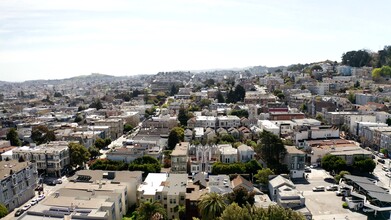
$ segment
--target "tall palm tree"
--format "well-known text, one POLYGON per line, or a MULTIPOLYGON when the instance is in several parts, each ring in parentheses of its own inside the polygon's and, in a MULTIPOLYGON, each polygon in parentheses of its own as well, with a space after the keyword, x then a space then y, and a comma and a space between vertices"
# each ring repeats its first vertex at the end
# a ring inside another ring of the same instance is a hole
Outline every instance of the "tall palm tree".
POLYGON ((137 209, 137 212, 138 214, 136 219, 139 220, 159 220, 164 219, 166 215, 166 211, 163 207, 161 203, 157 201, 152 202, 150 201, 145 201, 144 203, 143 201, 137 209))
POLYGON ((216 193, 206 193, 208 194, 204 194, 201 198, 201 200, 198 205, 199 210, 203 220, 210 220, 215 219, 221 215, 221 214, 225 209, 227 205, 224 200, 223 196, 216 193))

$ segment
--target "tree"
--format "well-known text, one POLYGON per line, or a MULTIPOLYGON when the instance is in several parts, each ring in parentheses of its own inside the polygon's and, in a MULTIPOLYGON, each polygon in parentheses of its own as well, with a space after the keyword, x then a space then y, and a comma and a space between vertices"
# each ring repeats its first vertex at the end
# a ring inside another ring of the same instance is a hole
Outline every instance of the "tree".
POLYGON ((217 99, 218 103, 224 103, 225 101, 223 94, 219 91, 218 91, 217 95, 217 99))
POLYGON ((62 94, 59 92, 55 92, 54 95, 54 97, 62 97, 62 94))
POLYGON ((246 93, 244 88, 240 85, 238 84, 235 88, 235 102, 240 101, 244 101, 245 96, 245 92, 246 93))
POLYGON ((127 132, 125 133, 132 131, 134 128, 131 124, 127 123, 124 125, 124 132, 127 132))
POLYGON ((274 172, 269 168, 266 168, 259 170, 257 174, 254 175, 255 178, 258 183, 261 183, 267 185, 269 181, 269 177, 270 175, 274 175, 274 172))
POLYGON ((76 167, 77 165, 81 166, 85 165, 83 164, 88 161, 90 157, 90 154, 86 148, 82 145, 78 143, 69 143, 69 147, 71 163, 72 166, 76 167))
POLYGON ((101 99, 95 99, 89 106, 89 108, 96 108, 98 110, 103 109, 103 106, 100 100, 101 99))
POLYGON ((177 212, 179 215, 179 220, 185 220, 186 218, 186 210, 185 206, 181 205, 177 205, 174 209, 174 212, 177 212))
POLYGON ((6 139, 10 141, 11 146, 20 146, 21 144, 21 142, 18 136, 17 132, 15 128, 11 128, 8 132, 6 136, 6 139))
POLYGON ((355 104, 355 94, 351 92, 349 92, 347 99, 353 104, 355 104))
POLYGON ((281 139, 276 135, 270 132, 264 130, 260 135, 260 138, 259 143, 256 148, 257 153, 264 159, 268 166, 272 169, 279 169, 281 166, 281 161, 284 157, 286 153, 286 149, 281 139))
POLYGON ((156 201, 153 202, 149 201, 145 201, 140 204, 140 206, 135 210, 137 211, 137 215, 136 220, 156 220, 165 219, 167 215, 165 208, 163 206, 160 202, 156 201))
POLYGON ((161 167, 160 163, 157 159, 150 156, 144 156, 140 158, 138 158, 131 163, 129 164, 128 169, 131 171, 136 171, 134 170, 140 171, 144 171, 143 176, 145 177, 150 173, 160 173, 161 169, 161 167))
POLYGON ((209 106, 211 104, 211 100, 207 99, 202 99, 200 102, 200 106, 201 108, 207 106, 209 106))
POLYGON ((389 126, 391 126, 391 118, 387 118, 386 120, 386 124, 389 126))
POLYGON ((376 164, 371 158, 367 158, 360 156, 362 157, 356 157, 354 158, 354 162, 352 166, 354 171, 356 172, 363 173, 372 173, 376 166, 376 164))
POLYGON ((239 206, 243 206, 247 204, 253 205, 255 201, 254 196, 255 195, 253 192, 249 192, 243 187, 239 187, 235 189, 231 193, 227 194, 227 197, 230 203, 236 202, 239 206))
POLYGON ((31 135, 31 139, 38 145, 45 143, 47 143, 51 141, 55 141, 56 140, 54 131, 53 130, 49 130, 46 126, 42 125, 38 125, 40 126, 33 127, 31 135))
POLYGON ((180 127, 175 127, 173 128, 172 128, 169 134, 168 141, 168 149, 170 150, 174 149, 176 144, 184 140, 184 129, 180 127))
POLYGON ((88 148, 88 152, 90 153, 91 158, 95 158, 99 156, 100 154, 100 152, 98 148, 94 146, 92 146, 88 148))
POLYGON ((202 217, 202 219, 206 219, 210 220, 215 219, 221 215, 225 209, 227 205, 224 201, 224 197, 223 196, 216 193, 207 193, 202 196, 200 201, 198 204, 199 211, 202 217))
POLYGON ((179 110, 178 115, 177 117, 179 121, 182 126, 187 126, 187 122, 189 119, 187 110, 182 106, 181 106, 179 110))
POLYGON ((105 144, 105 148, 106 147, 111 144, 112 141, 111 138, 105 138, 104 140, 105 144))
POLYGON ((243 208, 236 203, 231 203, 230 205, 226 207, 226 208, 218 219, 221 220, 250 220, 254 219, 251 215, 249 211, 246 206, 243 208))
POLYGON ((96 139, 94 144, 96 148, 101 149, 103 149, 106 145, 105 141, 101 138, 98 138, 96 139))
POLYGON ((8 212, 8 209, 2 204, 0 204, 0 218, 2 218, 6 216, 7 216, 8 212))
POLYGON ((357 51, 350 51, 342 55, 342 64, 344 65, 348 65, 354 67, 358 67, 369 66, 370 63, 372 58, 368 51, 363 50, 359 50, 357 51))
POLYGON ((247 110, 243 109, 239 109, 241 110, 231 110, 230 114, 233 115, 235 115, 239 117, 240 118, 244 117, 248 118, 249 114, 247 110))
POLYGON ((217 162, 212 165, 212 174, 214 175, 223 174, 227 174, 227 175, 235 173, 236 174, 242 174, 246 172, 246 168, 244 163, 238 163, 240 162, 234 163, 225 163, 217 162))
POLYGON ((339 183, 340 179, 344 177, 344 175, 348 174, 349 176, 350 174, 350 172, 346 171, 340 171, 340 173, 335 176, 334 179, 336 183, 339 183))
POLYGON ((339 157, 334 155, 328 154, 323 157, 321 161, 321 165, 326 171, 338 173, 339 172, 346 169, 347 165, 345 160, 339 157))
POLYGON ((83 116, 81 114, 77 114, 74 120, 74 122, 78 123, 79 122, 83 121, 83 116))
POLYGON ((301 85, 301 90, 305 90, 306 88, 306 86, 305 85, 301 85))

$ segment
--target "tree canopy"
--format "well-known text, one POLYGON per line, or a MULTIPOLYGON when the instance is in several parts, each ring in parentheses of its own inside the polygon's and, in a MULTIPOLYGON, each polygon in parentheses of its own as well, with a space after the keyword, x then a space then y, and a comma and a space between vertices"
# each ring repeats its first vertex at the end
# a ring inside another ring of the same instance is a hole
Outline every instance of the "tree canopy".
POLYGON ((152 202, 153 201, 143 201, 136 210, 137 214, 136 216, 136 220, 154 220, 165 219, 167 215, 166 210, 160 202, 156 201, 152 202))
POLYGON ((275 173, 269 168, 265 168, 260 170, 259 170, 257 174, 254 175, 255 178, 258 183, 267 184, 268 184, 269 180, 269 175, 273 175, 275 173))
POLYGON ((18 136, 18 134, 15 128, 11 128, 8 132, 6 136, 6 139, 10 141, 11 146, 20 146, 22 144, 18 136))
POLYGON ((1 218, 5 217, 8 213, 8 209, 2 204, 0 204, 0 218, 1 218))
POLYGON ((180 127, 175 127, 173 128, 172 128, 169 134, 168 141, 168 149, 170 150, 174 149, 177 143, 184 140, 184 129, 180 127))
POLYGON ((138 158, 131 163, 129 164, 128 169, 131 171, 144 171, 143 175, 144 177, 148 175, 150 173, 160 173, 161 169, 161 165, 159 161, 156 159, 150 156, 144 156, 140 158, 138 158))
POLYGON ((339 157, 334 155, 328 154, 323 157, 321 161, 322 168, 326 169, 325 170, 330 172, 333 171, 336 173, 338 173, 343 170, 347 170, 345 169, 347 168, 346 161, 339 157))
POLYGON ((236 202, 239 206, 243 206, 247 204, 253 205, 255 202, 254 195, 256 194, 253 192, 249 192, 243 187, 237 187, 239 188, 235 188, 232 193, 227 194, 227 197, 230 203, 236 202))
POLYGON ((90 157, 90 154, 86 148, 82 145, 78 143, 69 143, 70 157, 71 161, 70 161, 72 166, 76 167, 77 165, 81 166, 85 165, 83 164, 88 161, 90 157))
POLYGON ((368 51, 363 50, 359 50, 357 51, 349 51, 343 54, 342 57, 342 64, 344 65, 348 65, 354 67, 358 67, 369 66, 372 58, 368 51))
POLYGON ((54 131, 53 130, 49 130, 46 126, 42 125, 39 125, 32 128, 31 139, 38 145, 45 143, 47 143, 51 141, 55 141, 56 140, 54 131))
POLYGON ((255 149, 257 152, 271 169, 275 169, 279 174, 281 169, 282 165, 281 162, 284 157, 286 153, 286 150, 284 145, 281 139, 276 135, 272 133, 267 131, 263 131, 260 135, 260 138, 259 143, 255 149))
POLYGON ((222 195, 215 193, 207 193, 202 196, 200 201, 198 204, 199 211, 202 217, 202 219, 215 219, 221 215, 225 209, 227 205, 224 200, 224 198, 222 195))

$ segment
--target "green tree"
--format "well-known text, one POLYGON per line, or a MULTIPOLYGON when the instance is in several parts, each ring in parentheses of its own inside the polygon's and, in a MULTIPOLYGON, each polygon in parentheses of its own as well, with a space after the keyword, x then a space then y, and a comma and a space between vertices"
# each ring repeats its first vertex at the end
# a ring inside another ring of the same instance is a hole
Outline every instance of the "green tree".
POLYGON ((245 172, 249 174, 254 175, 258 173, 258 171, 262 169, 262 166, 257 160, 253 159, 249 161, 244 164, 245 166, 245 170, 246 170, 245 172))
POLYGON ((83 117, 81 114, 77 114, 74 120, 74 122, 78 123, 79 122, 83 121, 84 118, 83 117))
POLYGON ((185 206, 181 205, 177 205, 174 209, 174 212, 177 212, 179 215, 179 220, 185 220, 186 218, 186 210, 185 206))
POLYGON ((89 108, 96 108, 98 110, 103 109, 103 106, 100 100, 101 99, 95 99, 89 106, 89 108))
POLYGON ((8 209, 2 204, 0 204, 0 218, 2 218, 8 215, 8 209))
POLYGON ((339 157, 334 155, 328 154, 323 157, 321 161, 322 169, 323 167, 326 171, 333 172, 337 173, 343 170, 346 170, 347 165, 345 160, 339 157))
POLYGON ((153 202, 149 201, 145 201, 140 204, 140 206, 135 210, 137 211, 136 220, 160 220, 165 219, 167 215, 166 210, 160 202, 156 201, 153 202))
POLYGON ((91 158, 95 158, 99 156, 100 154, 100 152, 98 148, 94 146, 92 146, 88 148, 88 152, 90 153, 91 158))
POLYGON ((235 88, 235 99, 236 103, 238 101, 244 101, 246 91, 245 90, 242 86, 238 84, 235 88))
POLYGON ((235 189, 231 193, 227 194, 227 197, 230 203, 236 202, 239 206, 243 206, 247 204, 253 205, 255 202, 254 195, 256 195, 252 192, 248 192, 244 187, 239 187, 235 189))
POLYGON ((284 157, 286 153, 286 149, 282 141, 278 136, 267 131, 263 131, 260 135, 260 138, 259 143, 255 149, 257 152, 263 159, 271 169, 275 169, 279 174, 278 170, 280 169, 281 165, 281 161, 284 157))
POLYGON ((124 125, 124 132, 127 132, 125 133, 132 131, 134 128, 131 124, 127 123, 124 125))
POLYGON ((136 171, 134 170, 140 171, 144 171, 143 176, 145 177, 150 173, 160 173, 161 169, 161 167, 160 163, 157 159, 150 156, 144 156, 140 158, 138 158, 131 163, 129 164, 128 169, 131 171, 136 171))
POLYGON ((336 183, 339 183, 340 179, 344 177, 344 175, 348 174, 349 176, 350 174, 350 172, 346 171, 340 171, 340 173, 335 176, 334 179, 336 183))
POLYGON ((173 96, 178 93, 179 89, 180 88, 175 86, 177 85, 173 84, 170 90, 170 96, 173 96))
POLYGON ((106 147, 111 144, 112 141, 111 138, 105 138, 104 140, 105 144, 105 148, 106 147))
POLYGON ((391 118, 387 118, 386 121, 387 125, 390 126, 391 126, 391 118))
POLYGON ((103 149, 106 145, 105 141, 101 138, 98 138, 96 139, 94 144, 96 148, 101 149, 103 149))
POLYGON ((90 157, 90 154, 86 148, 82 145, 78 143, 69 143, 70 158, 71 160, 70 162, 73 167, 76 167, 77 165, 81 166, 85 165, 83 164, 88 161, 90 157))
POLYGON ((217 95, 217 99, 218 103, 224 103, 225 101, 223 94, 219 91, 218 91, 217 95))
POLYGON ((174 149, 177 143, 184 140, 184 129, 180 127, 175 127, 173 128, 172 128, 169 134, 168 141, 168 149, 170 150, 174 149))
POLYGON ((182 127, 183 126, 187 126, 187 121, 189 120, 189 116, 187 111, 182 105, 179 110, 178 115, 177 117, 182 127))
POLYGON ((376 164, 371 158, 367 158, 360 156, 362 157, 355 157, 354 160, 353 165, 353 169, 355 172, 364 173, 372 173, 376 166, 376 164))
POLYGON ((11 146, 20 146, 22 144, 18 136, 18 134, 15 128, 10 128, 6 136, 6 139, 10 141, 11 146))
POLYGON ((220 140, 220 143, 233 143, 235 142, 235 138, 231 135, 230 134, 226 134, 222 136, 220 140))
POLYGON ((210 220, 215 219, 221 215, 225 209, 227 205, 224 200, 223 196, 216 193, 207 193, 202 196, 200 201, 198 204, 199 211, 202 217, 202 219, 210 220))
POLYGON ((342 55, 342 64, 344 65, 348 65, 354 67, 358 67, 369 66, 372 58, 368 51, 363 50, 359 50, 357 51, 351 51, 347 52, 342 55))
POLYGON ((210 105, 211 104, 211 100, 207 99, 202 99, 200 102, 200 106, 201 108, 206 106, 206 107, 210 105))
POLYGON ((355 94, 351 92, 349 92, 347 99, 353 104, 355 104, 355 94))
POLYGON ((267 185, 269 181, 269 177, 270 175, 274 175, 274 172, 269 168, 266 168, 259 170, 257 174, 254 175, 255 178, 258 183, 261 183, 267 185))
POLYGON ((236 203, 231 203, 230 205, 226 207, 226 208, 218 219, 221 220, 251 220, 255 219, 251 216, 250 208, 250 210, 245 207, 243 208, 236 203))
POLYGON ((233 115, 235 115, 239 117, 240 118, 244 117, 248 118, 249 114, 247 110, 243 109, 239 109, 241 110, 231 110, 230 114, 233 115))
POLYGON ((42 125, 38 125, 40 126, 33 127, 31 135, 31 139, 38 145, 45 143, 47 143, 51 141, 55 141, 56 140, 54 131, 53 130, 49 130, 46 126, 42 125))

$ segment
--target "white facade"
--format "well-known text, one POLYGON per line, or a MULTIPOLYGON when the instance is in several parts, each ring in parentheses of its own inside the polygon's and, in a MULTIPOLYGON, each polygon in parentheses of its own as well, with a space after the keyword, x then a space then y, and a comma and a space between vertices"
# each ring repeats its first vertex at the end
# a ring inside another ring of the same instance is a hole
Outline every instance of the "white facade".
POLYGON ((247 145, 243 144, 237 148, 238 152, 238 157, 240 162, 246 162, 250 160, 254 159, 254 155, 255 153, 253 148, 247 145))
POLYGON ((223 145, 218 145, 218 146, 220 153, 220 161, 224 163, 236 163, 238 160, 238 151, 235 147, 234 149, 231 144, 221 144, 223 145))
POLYGON ((349 128, 350 133, 355 134, 357 134, 357 122, 376 122, 376 116, 374 115, 347 115, 345 119, 345 123, 349 128))
POLYGON ((201 127, 205 128, 208 127, 212 128, 216 128, 216 117, 212 116, 197 116, 196 118, 196 122, 195 127, 201 127))
POLYGON ((269 120, 258 120, 258 126, 263 130, 268 131, 278 136, 280 136, 280 130, 279 126, 278 126, 271 121, 269 120))
POLYGON ((236 116, 232 115, 227 115, 229 116, 221 116, 217 117, 218 125, 218 127, 227 128, 236 127, 234 128, 240 127, 240 118, 236 116))

